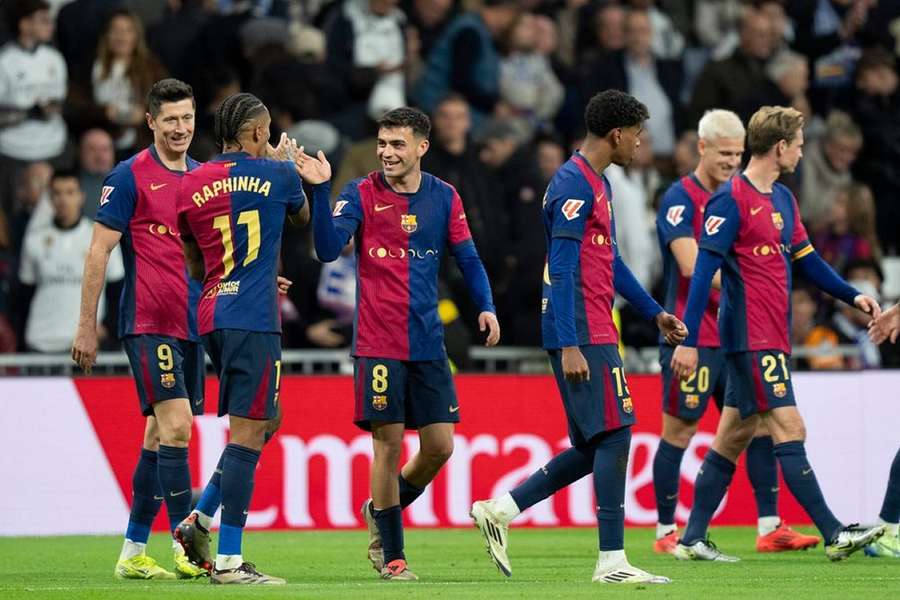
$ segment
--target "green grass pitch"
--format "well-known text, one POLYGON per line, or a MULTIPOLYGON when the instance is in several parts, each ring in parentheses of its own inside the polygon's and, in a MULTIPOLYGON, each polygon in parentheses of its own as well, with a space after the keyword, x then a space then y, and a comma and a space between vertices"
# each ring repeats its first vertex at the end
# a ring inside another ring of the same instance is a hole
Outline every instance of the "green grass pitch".
MULTIPOLYGON (((183 582, 116 581, 111 574, 120 546, 120 537, 0 538, 0 598, 113 599, 272 598, 339 598, 366 600, 416 598, 602 598, 730 599, 873 598, 900 598, 900 561, 866 558, 861 552, 840 564, 827 561, 821 546, 806 553, 758 554, 754 551, 755 528, 713 528, 713 539, 725 550, 745 559, 738 564, 684 563, 652 553, 653 529, 627 529, 626 546, 632 564, 672 578, 673 584, 658 586, 615 586, 590 583, 596 556, 596 532, 591 529, 512 529, 510 537, 513 577, 507 580, 496 570, 484 550, 480 535, 473 529, 406 531, 406 549, 412 569, 420 576, 420 582, 394 583, 380 581, 365 559, 365 531, 247 533, 243 553, 262 570, 289 579, 286 587, 258 588, 213 586, 206 580, 183 582)), ((171 569, 171 555, 165 536, 155 535, 149 545, 150 554, 171 569)))

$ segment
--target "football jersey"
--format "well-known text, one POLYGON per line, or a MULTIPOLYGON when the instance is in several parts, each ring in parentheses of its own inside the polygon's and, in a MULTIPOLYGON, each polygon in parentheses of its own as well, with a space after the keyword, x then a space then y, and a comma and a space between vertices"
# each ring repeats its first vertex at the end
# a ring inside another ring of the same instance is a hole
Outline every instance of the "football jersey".
POLYGON ((437 278, 441 260, 447 246, 454 248, 473 243, 461 200, 454 187, 434 176, 423 172, 420 187, 415 193, 397 193, 390 188, 380 170, 348 183, 340 194, 333 212, 335 226, 355 237, 357 257, 357 302, 352 352, 354 356, 414 361, 437 360, 447 357, 443 339, 443 325, 438 312, 437 278))
MULTIPOLYGON (((612 317, 614 294, 613 264, 616 256, 614 221, 611 202, 611 190, 605 176, 599 175, 580 153, 575 153, 555 174, 545 194, 542 214, 546 245, 549 253, 552 238, 571 238, 581 243, 578 265, 574 275, 574 291, 575 295, 574 314, 578 345, 618 343, 618 333, 612 317)), ((556 349, 562 347, 558 339, 556 317, 551 297, 549 264, 544 268, 542 306, 542 326, 543 348, 556 349)))
MULTIPOLYGON (((146 334, 164 335, 186 340, 198 341, 196 311, 200 287, 187 273, 177 226, 176 193, 184 173, 168 169, 160 160, 155 147, 151 146, 119 164, 108 175, 101 190, 96 221, 123 234, 120 242, 125 270, 125 277, 120 304, 118 336, 146 334)), ((188 171, 201 164, 187 157, 188 171)))
POLYGON ((772 194, 761 193, 743 174, 722 185, 707 204, 700 247, 723 256, 722 276, 723 284, 720 308, 720 332, 722 347, 729 352, 775 350, 790 353, 791 289, 792 281, 791 262, 814 251, 802 222, 796 200, 785 185, 774 183, 772 194))
POLYGON ((244 152, 222 154, 186 175, 182 180, 178 195, 179 228, 183 235, 190 235, 196 240, 203 254, 205 277, 198 309, 198 326, 201 336, 218 329, 234 329, 260 332, 281 333, 281 326, 277 287, 277 271, 284 223, 287 215, 299 213, 305 202, 301 181, 292 163, 264 158, 255 158, 244 152))
MULTIPOLYGON (((690 278, 682 276, 679 266, 669 244, 679 238, 693 238, 699 241, 702 230, 704 212, 711 195, 702 185, 693 173, 673 183, 668 189, 661 200, 656 222, 657 233, 663 264, 664 309, 683 320, 690 284, 690 278)), ((713 289, 710 294, 709 302, 702 319, 698 341, 699 347, 720 347, 717 321, 720 291, 713 289)))

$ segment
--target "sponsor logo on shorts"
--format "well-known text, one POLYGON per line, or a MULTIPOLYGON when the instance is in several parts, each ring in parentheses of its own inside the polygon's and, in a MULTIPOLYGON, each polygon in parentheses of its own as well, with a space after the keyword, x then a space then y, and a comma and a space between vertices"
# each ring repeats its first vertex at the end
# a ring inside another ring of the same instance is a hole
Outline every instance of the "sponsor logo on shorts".
POLYGON ((687 408, 692 409, 697 408, 700 402, 698 394, 687 394, 685 400, 685 404, 687 408))
POLYGON ((378 411, 382 411, 386 409, 388 403, 388 399, 386 395, 374 395, 372 398, 372 405, 374 409, 378 411))
POLYGON ((175 375, 174 373, 162 373, 160 379, 161 386, 166 389, 170 389, 174 387, 176 382, 175 375))
POLYGON ((626 397, 622 399, 622 408, 624 412, 629 414, 633 412, 633 405, 631 397, 626 397))
POLYGON ((459 411, 459 407, 458 405, 456 406, 450 406, 449 408, 449 412, 451 413, 455 413, 459 411))
POLYGON ((786 384, 784 383, 774 383, 773 386, 773 393, 776 397, 781 398, 785 397, 787 393, 786 384))
POLYGON ((401 226, 404 231, 410 234, 417 230, 417 215, 409 214, 401 214, 401 226))

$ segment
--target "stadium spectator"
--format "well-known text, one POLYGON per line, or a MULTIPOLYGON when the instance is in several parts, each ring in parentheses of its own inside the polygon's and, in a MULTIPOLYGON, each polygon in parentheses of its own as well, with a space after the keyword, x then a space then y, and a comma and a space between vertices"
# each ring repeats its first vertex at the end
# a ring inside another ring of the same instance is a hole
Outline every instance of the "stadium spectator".
POLYGON ((856 74, 856 89, 851 110, 851 114, 862 130, 864 142, 858 159, 854 164, 854 175, 872 188, 877 210, 878 236, 885 253, 893 255, 900 249, 900 176, 900 94, 898 90, 898 76, 895 57, 883 48, 868 49, 859 61, 856 74))
POLYGON ((422 62, 427 59, 435 43, 440 37, 444 29, 455 15, 457 2, 453 0, 408 0, 402 3, 408 19, 407 35, 406 39, 408 47, 414 47, 413 59, 422 62))
POLYGON ((679 62, 662 60, 654 58, 651 44, 654 37, 649 12, 633 10, 628 12, 625 22, 625 50, 605 54, 590 64, 581 80, 581 99, 584 106, 597 90, 616 89, 629 92, 648 107, 651 116, 646 125, 657 153, 662 156, 670 156, 674 150, 676 123, 680 120, 681 106, 679 101, 682 70, 679 62))
POLYGON ((677 142, 673 154, 673 162, 674 176, 678 177, 682 177, 688 174, 696 168, 700 158, 697 146, 699 138, 698 133, 694 130, 687 130, 682 133, 677 142))
POLYGON ((83 210, 84 215, 93 220, 97 210, 102 186, 105 178, 115 165, 115 156, 113 139, 107 131, 99 128, 93 128, 82 134, 79 144, 78 161, 79 183, 86 200, 83 210))
POLYGON ((161 21, 155 25, 147 27, 147 38, 149 47, 173 77, 185 79, 190 76, 187 66, 187 53, 191 43, 210 16, 212 9, 210 3, 205 0, 173 0, 168 3, 168 7, 161 21))
POLYGON ((544 188, 549 183, 555 173, 564 163, 567 160, 566 151, 560 141, 552 137, 546 136, 535 140, 537 165, 544 182, 544 188))
POLYGON ((740 45, 729 58, 708 64, 698 78, 688 110, 687 122, 698 122, 706 110, 714 107, 734 110, 746 123, 759 106, 775 104, 779 99, 766 84, 765 67, 779 43, 769 18, 760 11, 751 9, 746 12, 741 22, 740 45))
POLYGON ((84 74, 89 75, 100 36, 111 12, 117 9, 123 4, 122 0, 75 0, 61 8, 57 16, 56 36, 58 47, 64 56, 73 79, 84 74))
POLYGON ((619 51, 625 49, 625 9, 616 2, 607 2, 598 9, 592 21, 594 28, 593 35, 594 47, 583 49, 579 46, 579 55, 588 54, 602 55, 607 52, 619 51))
MULTIPOLYGON (((76 172, 58 171, 53 176, 51 187, 53 213, 52 222, 32 227, 26 235, 23 246, 19 272, 23 310, 21 322, 25 323, 24 345, 29 352, 62 353, 70 350, 79 315, 83 262, 92 238, 92 222, 81 214, 85 198, 76 172)), ((111 255, 106 282, 121 280, 125 274, 120 252, 116 248, 111 255)), ((105 308, 102 296, 98 315, 103 318, 105 308)))
POLYGON ((66 125, 61 115, 62 103, 66 96, 67 84, 67 70, 62 55, 48 43, 53 38, 54 26, 47 1, 42 0, 14 0, 7 4, 9 18, 16 31, 16 39, 4 45, 0 51, 0 206, 9 213, 16 179, 27 161, 52 160, 62 154, 67 138, 66 125))
POLYGON ((34 227, 48 225, 52 220, 53 211, 49 190, 50 182, 54 172, 53 167, 46 161, 37 161, 26 165, 19 173, 17 180, 15 202, 11 218, 11 227, 16 255, 19 251, 27 232, 34 227))
POLYGON ((809 66, 805 57, 789 50, 783 50, 775 55, 766 67, 766 73, 771 83, 783 97, 777 101, 781 105, 789 105, 803 112, 807 128, 809 127, 810 108, 806 95, 809 85, 809 66))
POLYGON ((822 258, 838 271, 843 271, 847 265, 857 260, 865 259, 869 260, 881 258, 875 227, 875 208, 871 190, 863 184, 851 183, 830 191, 832 198, 830 217, 823 232, 815 236, 815 246, 822 258))
POLYGON ((495 43, 504 37, 515 23, 521 11, 518 3, 512 0, 486 0, 479 10, 462 14, 449 23, 429 56, 425 71, 416 86, 413 96, 418 105, 427 113, 433 112, 439 100, 452 91, 462 94, 470 106, 473 121, 478 127, 487 115, 491 113, 499 97, 499 81, 500 57, 495 43))
POLYGON ((833 198, 831 191, 851 183, 851 169, 862 146, 862 134, 859 128, 847 114, 839 111, 832 111, 826 120, 823 134, 820 139, 814 139, 805 145, 799 200, 804 219, 814 231, 821 230, 830 213, 830 203, 833 198))
MULTIPOLYGON (((685 46, 685 38, 677 28, 672 18, 658 7, 656 0, 631 0, 630 5, 639 12, 646 11, 650 21, 650 26, 654 34, 651 39, 651 48, 653 56, 665 60, 677 60, 682 56, 685 46)), ((626 22, 626 38, 628 26, 626 22)))
MULTIPOLYGON (((699 42, 708 49, 713 50, 723 45, 738 30, 744 4, 739 0, 695 0, 693 30, 699 42)), ((717 58, 724 58, 731 53, 732 49, 723 55, 713 56, 717 58)))
MULTIPOLYGON (((793 347, 815 352, 818 362, 818 368, 824 369, 839 368, 841 364, 841 357, 823 351, 818 347, 822 340, 817 336, 810 336, 817 327, 816 316, 818 310, 817 293, 809 287, 798 283, 792 288, 791 297, 791 342, 793 347)), ((809 370, 811 367, 808 358, 799 358, 795 356, 792 361, 798 370, 809 370)))

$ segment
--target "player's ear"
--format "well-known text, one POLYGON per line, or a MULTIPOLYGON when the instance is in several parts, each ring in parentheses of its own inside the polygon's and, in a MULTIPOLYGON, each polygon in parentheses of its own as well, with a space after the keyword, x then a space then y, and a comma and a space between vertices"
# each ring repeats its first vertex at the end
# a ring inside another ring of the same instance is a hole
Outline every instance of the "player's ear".
POLYGON ((155 130, 154 125, 154 121, 152 116, 148 111, 146 114, 145 112, 145 117, 147 124, 148 128, 152 130, 155 130))
POLYGON ((430 147, 430 143, 427 138, 423 138, 419 145, 418 154, 419 158, 425 155, 430 147))
POLYGON ((623 133, 621 128, 615 128, 611 130, 611 141, 615 147, 621 144, 622 138, 623 133))

